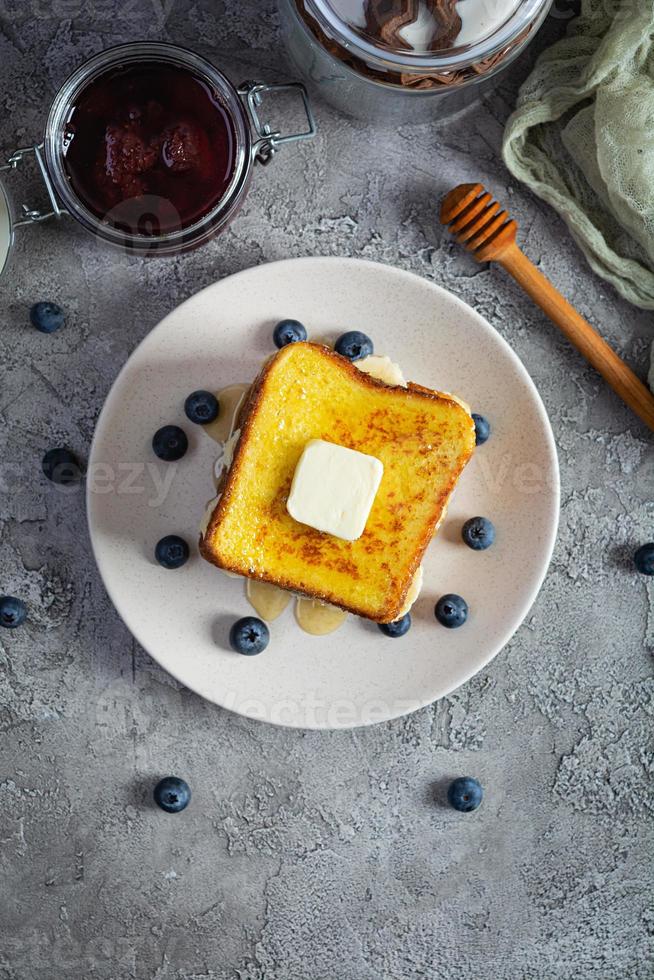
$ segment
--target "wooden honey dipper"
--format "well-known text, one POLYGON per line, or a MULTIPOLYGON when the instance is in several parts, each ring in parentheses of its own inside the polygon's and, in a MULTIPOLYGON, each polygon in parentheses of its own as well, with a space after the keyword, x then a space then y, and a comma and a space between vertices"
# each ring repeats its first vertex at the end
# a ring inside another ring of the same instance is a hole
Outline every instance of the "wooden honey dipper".
POLYGON ((484 188, 480 183, 459 185, 447 194, 441 205, 440 218, 457 240, 481 262, 494 261, 501 265, 560 329, 570 341, 632 410, 654 431, 654 396, 629 367, 524 254, 516 242, 517 225, 484 188))

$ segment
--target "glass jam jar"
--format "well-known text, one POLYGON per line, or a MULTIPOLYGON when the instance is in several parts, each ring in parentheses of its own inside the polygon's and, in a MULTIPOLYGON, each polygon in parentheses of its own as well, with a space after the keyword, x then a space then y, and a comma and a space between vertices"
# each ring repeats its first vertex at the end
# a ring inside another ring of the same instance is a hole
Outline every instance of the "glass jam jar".
POLYGON ((449 115, 475 100, 527 45, 546 16, 552 0, 279 0, 284 34, 291 59, 305 80, 315 86, 328 101, 347 113, 365 119, 373 118, 392 123, 449 115))
POLYGON ((200 245, 221 231, 243 205, 255 163, 268 164, 281 145, 315 136, 315 124, 305 88, 300 82, 277 85, 249 82, 237 88, 208 61, 189 50, 165 43, 136 42, 104 50, 80 66, 63 84, 50 107, 43 143, 16 150, 0 170, 11 171, 32 154, 36 160, 51 204, 46 212, 23 205, 22 220, 14 220, 6 189, 0 184, 0 272, 7 261, 15 230, 21 226, 68 214, 101 240, 141 253, 174 254, 200 245), (307 126, 303 131, 284 135, 261 120, 263 96, 285 90, 295 92, 302 100, 307 126))

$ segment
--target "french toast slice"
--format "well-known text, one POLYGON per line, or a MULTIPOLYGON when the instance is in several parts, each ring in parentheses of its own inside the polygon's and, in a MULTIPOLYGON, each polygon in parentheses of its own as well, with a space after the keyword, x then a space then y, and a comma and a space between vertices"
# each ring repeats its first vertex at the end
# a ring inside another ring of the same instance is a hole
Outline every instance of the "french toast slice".
POLYGON ((237 425, 241 432, 229 470, 220 489, 221 494, 200 541, 200 552, 208 561, 229 572, 269 582, 299 594, 330 603, 376 622, 390 622, 399 617, 415 573, 454 487, 475 446, 475 425, 469 413, 454 397, 411 384, 407 388, 391 386, 359 371, 353 363, 324 346, 301 342, 288 345, 266 363, 241 410, 237 425), (348 542, 295 521, 285 509, 295 469, 307 442, 318 438, 374 456, 383 463, 383 476, 362 537, 348 542))

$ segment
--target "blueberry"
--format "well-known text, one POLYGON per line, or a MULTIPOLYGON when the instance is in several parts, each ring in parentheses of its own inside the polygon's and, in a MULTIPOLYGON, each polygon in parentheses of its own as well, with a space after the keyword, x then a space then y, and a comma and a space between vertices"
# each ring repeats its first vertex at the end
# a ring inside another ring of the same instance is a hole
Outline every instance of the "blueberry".
POLYGON ((154 800, 159 807, 169 813, 176 813, 185 809, 189 804, 191 797, 191 791, 189 786, 183 779, 173 776, 169 776, 161 779, 156 785, 153 792, 154 800))
POLYGON ((38 302, 31 307, 30 312, 30 320, 34 328, 43 333, 50 334, 55 332, 63 326, 65 321, 65 317, 62 309, 56 304, 49 302, 38 302))
POLYGON ((494 526, 490 520, 479 516, 471 518, 465 522, 462 528, 462 537, 464 542, 473 550, 485 550, 493 544, 495 539, 495 530, 494 526))
POLYGON ((27 609, 23 601, 17 598, 9 596, 0 596, 0 627, 12 629, 20 626, 25 622, 27 615, 27 609))
POLYGON ((488 440, 491 430, 490 424, 486 418, 480 414, 472 413, 472 417, 475 423, 476 445, 482 445, 488 440))
POLYGON ((78 483, 82 474, 82 467, 76 455, 70 450, 64 447, 48 450, 42 460, 42 469, 45 476, 54 483, 67 486, 78 483))
POLYGON ((176 569, 182 567, 187 561, 189 557, 189 547, 186 541, 182 538, 176 535, 168 535, 159 540, 155 548, 155 557, 158 563, 167 569, 176 569))
POLYGON ((341 355, 353 361, 361 359, 373 354, 373 342, 368 336, 359 331, 349 331, 339 337, 335 345, 335 351, 341 355))
POLYGON ((185 412, 188 419, 195 424, 205 425, 212 422, 217 418, 219 411, 219 403, 215 395, 208 391, 204 390, 197 390, 187 397, 185 404, 185 412))
POLYGON ((273 337, 274 342, 277 348, 281 348, 290 344, 307 340, 307 332, 305 327, 299 321, 292 319, 286 319, 279 322, 274 328, 273 337))
POLYGON ((435 615, 438 621, 444 626, 448 628, 458 628, 466 622, 468 614, 468 608, 467 604, 463 598, 456 594, 446 594, 439 599, 435 606, 435 615))
POLYGON ((654 542, 643 544, 635 553, 634 556, 634 562, 637 569, 640 573, 651 576, 654 575, 654 542))
POLYGON ((184 431, 176 425, 168 425, 159 429, 152 438, 152 447, 156 456, 165 461, 176 461, 182 458, 185 454, 188 448, 188 440, 184 431))
POLYGON ((229 639, 230 645, 234 651, 249 656, 261 653, 267 646, 269 642, 269 630, 263 621, 255 617, 249 616, 241 619, 234 623, 230 630, 229 639))
POLYGON ((461 812, 470 812, 476 810, 482 802, 483 796, 483 790, 481 784, 474 777, 459 777, 451 782, 448 788, 447 795, 448 801, 453 808, 461 812))
POLYGON ((408 632, 411 627, 411 615, 407 613, 399 619, 390 623, 382 623, 378 624, 380 631, 386 636, 396 638, 403 636, 408 632))

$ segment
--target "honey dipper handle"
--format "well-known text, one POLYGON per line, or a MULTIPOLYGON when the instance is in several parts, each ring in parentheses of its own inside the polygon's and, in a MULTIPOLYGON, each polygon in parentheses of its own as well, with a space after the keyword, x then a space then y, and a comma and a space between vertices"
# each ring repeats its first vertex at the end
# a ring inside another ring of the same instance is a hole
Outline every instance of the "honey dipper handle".
POLYGON ((634 412, 654 431, 654 396, 629 367, 591 326, 558 291, 513 242, 495 258, 561 330, 571 342, 634 412))

